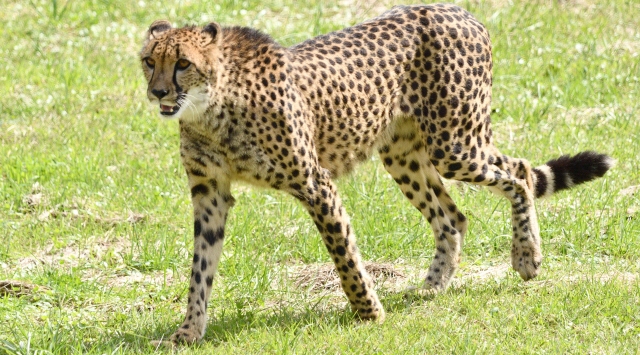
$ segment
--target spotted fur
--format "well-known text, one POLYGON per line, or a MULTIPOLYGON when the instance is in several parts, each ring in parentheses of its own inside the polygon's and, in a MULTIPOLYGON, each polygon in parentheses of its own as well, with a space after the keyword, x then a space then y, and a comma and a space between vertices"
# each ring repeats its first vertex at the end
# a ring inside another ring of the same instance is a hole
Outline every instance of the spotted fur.
POLYGON ((173 28, 166 20, 152 23, 140 56, 148 83, 148 99, 160 106, 161 115, 180 119, 181 159, 188 175, 194 209, 194 254, 186 318, 171 340, 193 342, 204 336, 207 304, 222 248, 226 218, 234 200, 229 189, 232 181, 240 180, 285 191, 299 199, 314 220, 340 276, 343 289, 354 311, 362 318, 382 320, 385 314, 360 257, 351 225, 333 181, 377 151, 385 167, 405 195, 429 222, 435 236, 435 256, 425 279, 425 288, 445 290, 458 266, 468 221, 445 190, 441 177, 486 186, 511 201, 513 233, 511 256, 513 268, 526 280, 537 276, 542 259, 539 232, 533 199, 602 176, 612 164, 608 156, 592 152, 563 157, 533 169, 527 160, 505 156, 493 144, 490 126, 492 71, 491 43, 486 28, 465 10, 453 5, 397 6, 372 20, 285 48, 263 33, 244 27, 221 27, 214 22, 202 27, 173 28))

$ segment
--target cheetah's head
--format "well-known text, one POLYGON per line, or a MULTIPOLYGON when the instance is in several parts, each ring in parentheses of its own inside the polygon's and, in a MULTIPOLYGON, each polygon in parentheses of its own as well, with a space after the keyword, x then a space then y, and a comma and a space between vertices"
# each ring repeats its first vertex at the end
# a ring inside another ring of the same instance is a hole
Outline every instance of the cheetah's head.
POLYGON ((167 118, 176 118, 188 120, 199 119, 209 106, 212 89, 215 84, 220 53, 219 48, 221 27, 215 23, 211 23, 201 28, 193 26, 181 28, 173 28, 168 21, 159 20, 152 23, 148 30, 146 39, 140 54, 143 71, 148 83, 147 95, 152 104, 158 104, 160 116, 167 118))

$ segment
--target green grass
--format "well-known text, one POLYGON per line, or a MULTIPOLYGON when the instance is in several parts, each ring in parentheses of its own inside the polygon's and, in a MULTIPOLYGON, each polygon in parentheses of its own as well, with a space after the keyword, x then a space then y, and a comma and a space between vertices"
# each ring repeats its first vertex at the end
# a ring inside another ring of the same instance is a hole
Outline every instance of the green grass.
MULTIPOLYGON (((601 179, 537 203, 545 258, 541 277, 525 284, 511 270, 482 278, 483 271, 499 270, 509 259, 511 229, 507 202, 468 185, 450 185, 452 195, 470 221, 457 286, 436 297, 405 297, 401 287, 420 284, 432 256, 433 242, 429 227, 408 203, 374 157, 338 185, 352 220, 364 258, 403 270, 406 280, 378 282, 378 291, 388 315, 383 325, 356 322, 348 312, 344 296, 338 291, 317 291, 295 283, 300 270, 330 261, 308 213, 292 198, 274 191, 235 186, 236 205, 229 219, 223 257, 210 304, 210 324, 203 342, 181 353, 354 353, 464 353, 511 354, 516 353, 635 354, 640 348, 640 187, 640 115, 640 4, 635 1, 496 1, 459 1, 490 29, 494 51, 493 129, 498 147, 509 156, 526 157, 537 165, 558 155, 590 149, 608 153, 617 159, 617 166, 601 179)), ((179 25, 212 21, 253 26, 270 33, 285 46, 375 16, 393 3, 357 1, 223 0, 213 4, 203 1, 167 1, 160 3, 98 0, 78 1, 3 1, 0 16, 0 210, 0 280, 18 280, 37 286, 24 297, 0 296, 0 354, 71 353, 152 353, 149 341, 170 334, 183 319, 190 262, 192 223, 186 178, 179 161, 177 123, 158 120, 154 109, 146 103, 145 84, 136 55, 147 27, 155 19, 166 18, 179 25)))

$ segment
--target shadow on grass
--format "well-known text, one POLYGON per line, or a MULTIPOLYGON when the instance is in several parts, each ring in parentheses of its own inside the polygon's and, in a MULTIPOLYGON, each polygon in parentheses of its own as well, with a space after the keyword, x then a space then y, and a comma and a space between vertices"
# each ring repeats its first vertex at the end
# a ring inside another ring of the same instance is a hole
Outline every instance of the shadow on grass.
MULTIPOLYGON (((308 326, 348 326, 357 322, 357 318, 354 314, 339 307, 333 309, 321 310, 310 308, 303 310, 288 308, 279 308, 268 311, 261 310, 236 312, 212 316, 209 320, 206 332, 201 342, 194 345, 194 349, 202 347, 215 347, 227 342, 232 342, 239 334, 260 329, 273 329, 277 331, 306 328, 308 326)), ((140 353, 151 350, 156 349, 150 342, 154 340, 167 340, 176 329, 181 322, 165 322, 160 324, 150 325, 136 334, 125 334, 123 339, 119 339, 127 344, 127 350, 131 350, 135 353, 140 353)))
POLYGON ((506 279, 499 283, 494 282, 472 283, 451 286, 445 291, 441 293, 437 293, 426 291, 422 289, 408 290, 400 291, 380 292, 381 300, 388 314, 407 311, 411 308, 425 305, 431 302, 446 303, 455 303, 460 299, 466 297, 471 297, 475 294, 488 292, 496 297, 506 293, 517 293, 522 292, 524 283, 518 278, 514 276, 506 279))
MULTIPOLYGON (((275 307, 268 310, 241 310, 231 309, 214 314, 209 321, 206 333, 202 341, 193 347, 194 349, 216 347, 222 344, 232 342, 242 333, 249 333, 254 330, 268 329, 277 332, 304 329, 309 327, 330 328, 354 327, 361 324, 356 315, 343 307, 337 306, 332 306, 327 309, 318 309, 310 304, 296 304, 299 308, 289 306, 275 307)), ((410 312, 412 308, 416 308, 431 302, 435 302, 440 298, 446 299, 450 302, 478 291, 478 288, 491 288, 493 293, 514 292, 514 285, 496 284, 487 284, 483 285, 470 285, 450 288, 442 294, 379 290, 380 298, 387 314, 410 312)), ((127 334, 123 339, 129 351, 140 352, 156 349, 150 343, 154 340, 167 339, 177 328, 181 320, 181 314, 174 322, 166 322, 151 325, 137 334, 127 334)))
MULTIPOLYGON (((307 328, 308 327, 355 327, 361 323, 355 314, 344 307, 334 306, 329 309, 319 310, 308 304, 304 310, 284 306, 280 308, 274 308, 269 310, 245 311, 238 312, 234 310, 220 314, 211 317, 203 340, 192 348, 197 349, 203 347, 216 347, 222 344, 232 341, 241 334, 260 329, 268 329, 276 332, 307 328)), ((154 340, 166 340, 177 328, 180 322, 165 322, 144 329, 139 334, 126 334, 123 340, 128 344, 127 349, 137 353, 155 349, 150 342, 154 340)), ((432 300, 435 296, 409 297, 402 291, 382 294, 381 301, 385 308, 387 314, 401 312, 418 304, 432 300)))

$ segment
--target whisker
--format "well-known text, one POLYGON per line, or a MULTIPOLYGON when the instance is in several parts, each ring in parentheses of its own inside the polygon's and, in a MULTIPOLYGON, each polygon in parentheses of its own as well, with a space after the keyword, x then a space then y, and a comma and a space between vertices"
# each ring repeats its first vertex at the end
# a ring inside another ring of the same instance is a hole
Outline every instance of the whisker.
POLYGON ((195 98, 196 97, 187 93, 183 93, 185 94, 182 94, 179 100, 179 104, 182 106, 185 106, 185 110, 187 108, 193 113, 195 112, 195 108, 196 108, 195 104, 191 101, 190 97, 191 97, 195 98))

